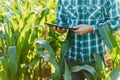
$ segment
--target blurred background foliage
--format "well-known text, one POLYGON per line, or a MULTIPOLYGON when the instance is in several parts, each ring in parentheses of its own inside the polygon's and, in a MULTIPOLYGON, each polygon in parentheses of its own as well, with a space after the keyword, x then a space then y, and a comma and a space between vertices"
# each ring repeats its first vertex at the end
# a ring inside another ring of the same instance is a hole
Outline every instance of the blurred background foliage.
MULTIPOLYGON (((44 22, 55 23, 56 23, 56 19, 55 21, 56 15, 55 17, 56 13, 57 0, 0 0, 0 62, 0 80, 64 80, 71 79, 70 77, 70 73, 69 69, 67 65, 64 61, 64 55, 59 54, 66 50, 63 50, 64 49, 66 49, 63 43, 64 39, 65 41, 66 34, 61 34, 51 29, 50 29, 44 25, 44 22), (51 63, 52 65, 52 72, 51 69, 51 63), (61 47, 62 48, 63 51, 61 51, 61 47)), ((120 61, 120 52, 119 48, 116 48, 109 52, 107 52, 111 54, 113 62, 114 65, 112 69, 104 72, 104 76, 101 80, 117 80, 118 76, 120 76, 120 67, 119 69, 120 61)), ((116 31, 114 33, 115 41, 116 39, 118 45, 120 45, 120 31, 116 31)), ((78 67, 77 66, 78 70, 71 68, 71 71, 85 70, 89 72, 90 71, 86 69, 88 68, 92 68, 89 66, 85 67, 85 68, 78 67)), ((93 72, 90 72, 92 75, 95 80, 95 72, 93 67, 93 72)), ((93 78, 88 76, 90 75, 89 74, 85 73, 88 77, 89 78, 93 78)))

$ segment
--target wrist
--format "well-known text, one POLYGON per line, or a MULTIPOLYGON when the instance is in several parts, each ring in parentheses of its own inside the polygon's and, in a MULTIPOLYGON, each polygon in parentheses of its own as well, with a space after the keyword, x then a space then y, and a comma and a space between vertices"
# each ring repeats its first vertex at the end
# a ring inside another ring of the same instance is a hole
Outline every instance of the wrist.
POLYGON ((91 32, 95 31, 94 30, 93 26, 91 26, 91 32))
POLYGON ((89 32, 93 32, 94 30, 93 26, 90 26, 89 28, 89 32))

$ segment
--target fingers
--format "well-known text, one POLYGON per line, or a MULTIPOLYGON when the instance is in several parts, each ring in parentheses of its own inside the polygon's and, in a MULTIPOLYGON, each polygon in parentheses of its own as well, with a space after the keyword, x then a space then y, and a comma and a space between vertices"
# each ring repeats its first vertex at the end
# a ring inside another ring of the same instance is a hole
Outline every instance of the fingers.
POLYGON ((78 29, 75 30, 71 30, 74 32, 79 32, 80 30, 80 26, 75 27, 78 29))
POLYGON ((54 26, 50 28, 53 28, 51 29, 58 31, 59 32, 63 32, 67 30, 64 28, 54 26))
POLYGON ((54 29, 52 30, 56 30, 56 27, 54 26, 50 28, 54 29))
POLYGON ((83 35, 88 33, 93 32, 93 26, 87 25, 82 25, 84 24, 78 26, 79 29, 75 30, 71 30, 74 32, 80 35, 83 35))
POLYGON ((61 28, 57 27, 56 30, 59 32, 63 32, 67 30, 65 28, 61 28))
POLYGON ((82 25, 80 25, 76 26, 79 28, 76 30, 71 30, 74 32, 80 35, 83 35, 87 33, 87 31, 86 27, 82 25))

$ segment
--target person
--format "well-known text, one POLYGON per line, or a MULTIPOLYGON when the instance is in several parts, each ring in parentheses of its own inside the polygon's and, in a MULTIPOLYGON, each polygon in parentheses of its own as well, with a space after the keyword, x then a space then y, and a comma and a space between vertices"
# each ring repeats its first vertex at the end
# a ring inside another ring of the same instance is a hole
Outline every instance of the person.
MULTIPOLYGON (((104 56, 106 52, 105 45, 98 31, 98 28, 106 23, 110 24, 110 28, 113 30, 115 30, 119 28, 120 26, 120 16, 119 18, 120 13, 120 9, 118 0, 58 0, 57 13, 56 20, 56 24, 60 26, 68 27, 73 28, 71 27, 76 27, 79 29, 70 31, 71 34, 73 38, 72 41, 72 46, 68 51, 66 54, 66 57, 67 63, 74 62, 78 62, 82 65, 86 64, 87 63, 94 63, 94 58, 92 55, 92 53, 97 54, 99 54, 102 59, 104 59, 104 56)), ((80 72, 75 72, 77 73, 72 73, 72 80, 85 80, 85 76, 80 72)), ((57 27, 52 28, 55 29, 58 31, 65 31, 65 29, 63 27, 62 29, 57 27)))

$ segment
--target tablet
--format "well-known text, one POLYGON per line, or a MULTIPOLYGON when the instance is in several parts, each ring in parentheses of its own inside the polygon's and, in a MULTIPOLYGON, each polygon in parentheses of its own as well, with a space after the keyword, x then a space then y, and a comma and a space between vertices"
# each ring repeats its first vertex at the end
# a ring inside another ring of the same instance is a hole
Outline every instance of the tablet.
POLYGON ((71 30, 77 30, 79 28, 71 28, 59 26, 54 24, 46 23, 44 24, 49 27, 54 27, 55 26, 56 27, 63 28, 71 30))

